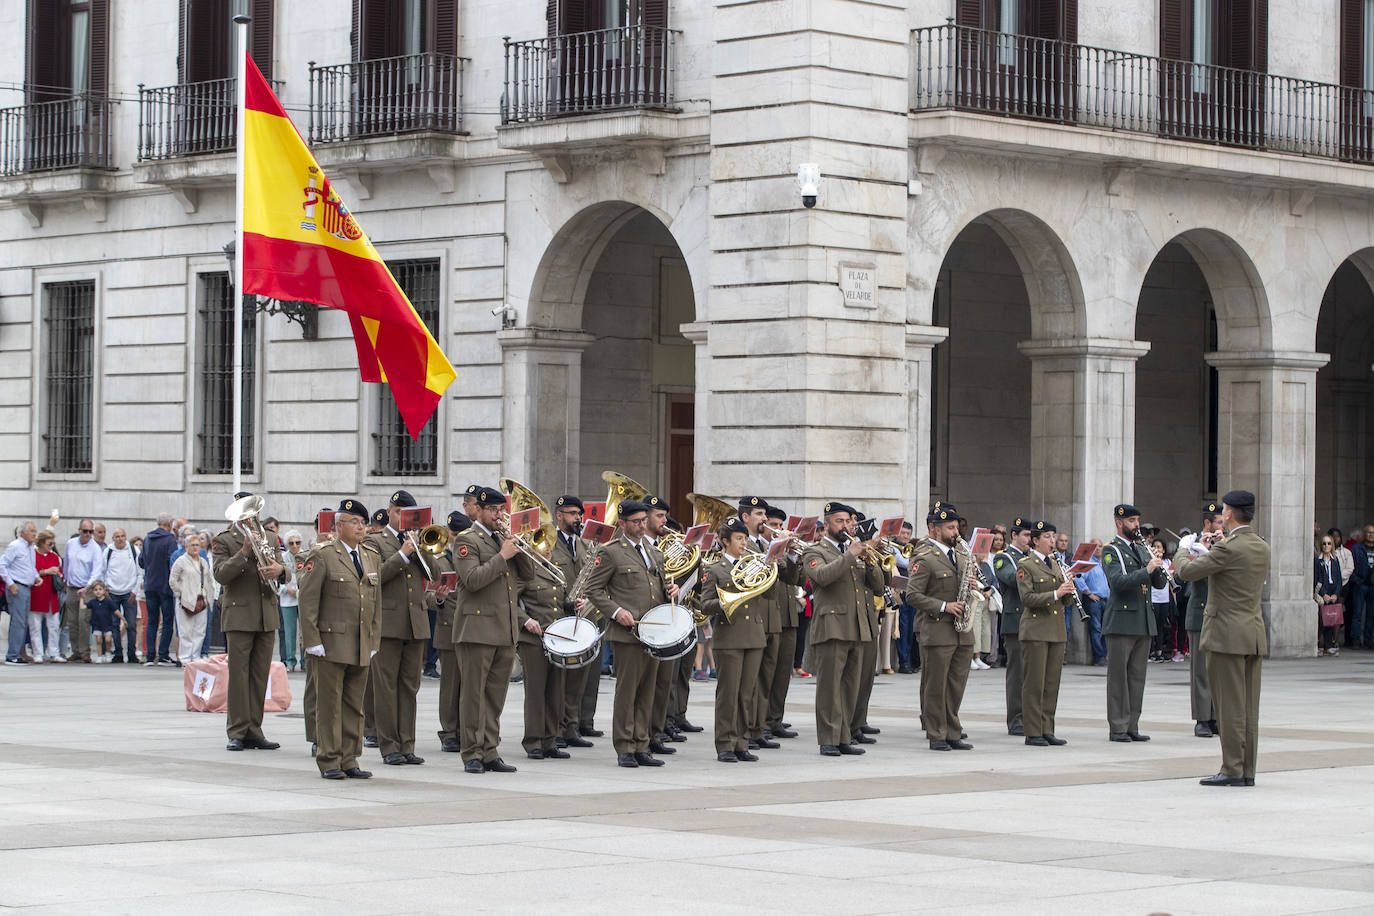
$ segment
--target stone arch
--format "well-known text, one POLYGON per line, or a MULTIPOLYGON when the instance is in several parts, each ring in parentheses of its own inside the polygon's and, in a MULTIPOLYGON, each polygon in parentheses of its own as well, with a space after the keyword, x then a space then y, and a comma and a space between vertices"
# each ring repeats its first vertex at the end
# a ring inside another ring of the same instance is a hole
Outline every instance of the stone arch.
POLYGON ((1334 525, 1350 536, 1351 529, 1374 517, 1374 423, 1369 422, 1367 405, 1374 394, 1374 375, 1369 368, 1374 362, 1374 247, 1357 251, 1336 267, 1323 293, 1315 334, 1316 350, 1331 357, 1316 373, 1315 464, 1313 469, 1316 521, 1323 530, 1334 525))
POLYGON ((1228 352, 1269 350, 1274 348, 1272 321, 1265 287, 1252 258, 1234 238, 1215 229, 1198 227, 1178 233, 1156 252, 1146 267, 1147 273, 1169 244, 1177 244, 1189 253, 1205 279, 1216 314, 1218 335, 1217 349, 1228 352))

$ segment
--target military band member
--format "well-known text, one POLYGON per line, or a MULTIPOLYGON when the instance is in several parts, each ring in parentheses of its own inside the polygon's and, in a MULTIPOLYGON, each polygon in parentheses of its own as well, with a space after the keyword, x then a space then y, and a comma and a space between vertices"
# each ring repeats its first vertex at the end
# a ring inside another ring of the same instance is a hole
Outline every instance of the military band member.
MULTIPOLYGON (((657 754, 670 755, 676 753, 676 749, 663 743, 670 738, 667 733, 668 708, 672 697, 673 683, 681 665, 681 660, 673 660, 660 663, 655 675, 654 702, 651 714, 651 729, 650 752, 657 754)), ((651 495, 642 502, 647 510, 645 533, 645 545, 656 549, 656 545, 669 530, 667 523, 670 510, 669 504, 660 497, 651 495)), ((680 740, 686 740, 685 736, 679 735, 680 740)), ((660 568, 662 565, 662 556, 660 551, 660 568)))
POLYGON ((1066 643, 1066 630, 1063 622, 1066 607, 1073 602, 1074 584, 1065 575, 1055 554, 1056 526, 1044 521, 1035 521, 1031 527, 1030 552, 1018 560, 1016 573, 1020 600, 1024 609, 1020 622, 1019 641, 1024 659, 1023 702, 1025 744, 1033 746, 1063 746, 1067 740, 1055 736, 1055 717, 1066 643))
POLYGON ((324 779, 368 778, 372 775, 358 766, 363 724, 363 699, 368 668, 380 645, 381 589, 380 582, 381 558, 374 548, 364 542, 368 512, 358 499, 342 499, 335 516, 336 539, 318 545, 297 562, 297 576, 300 605, 301 640, 312 667, 315 682, 314 733, 318 746, 316 763, 324 779))
MULTIPOLYGON (((438 714, 440 725, 438 736, 441 740, 441 751, 459 753, 461 749, 459 697, 460 693, 460 674, 453 633, 458 601, 457 589, 453 589, 439 602, 433 639, 439 658, 440 681, 438 703, 438 714)), ((450 537, 449 547, 442 556, 430 561, 437 575, 447 572, 457 572, 453 563, 455 544, 458 536, 471 527, 472 522, 465 513, 454 511, 449 514, 447 521, 450 537)))
MULTIPOLYGON (((764 620, 766 640, 755 680, 745 687, 746 726, 749 749, 775 749, 781 746, 767 734, 767 710, 773 675, 779 659, 782 628, 782 608, 778 596, 779 583, 775 583, 774 588, 754 600, 756 615, 764 620)), ((745 549, 765 555, 771 542, 764 529, 768 504, 762 497, 747 496, 739 499, 737 519, 745 528, 747 539, 745 549)), ((720 644, 713 641, 713 651, 720 644)))
MULTIPOLYGON (((369 665, 364 700, 364 748, 379 748, 375 716, 376 707, 373 678, 376 669, 369 665)), ((368 536, 386 531, 388 523, 388 510, 383 507, 374 512, 369 521, 367 532, 368 536)))
MULTIPOLYGON (((1208 596, 1208 578, 1192 581, 1185 616, 1185 627, 1188 632, 1191 712, 1195 723, 1194 733, 1196 737, 1210 738, 1217 735, 1218 729, 1207 670, 1206 653, 1200 649, 1201 635, 1208 596)), ((1208 546, 1223 536, 1222 515, 1218 502, 1208 502, 1203 513, 1201 539, 1208 546)))
MULTIPOLYGON (((765 737, 789 739, 797 737, 797 733, 784 724, 785 705, 793 674, 792 668, 795 652, 801 610, 798 592, 800 568, 798 553, 791 553, 779 565, 778 577, 773 596, 778 605, 781 623, 776 659, 771 672, 760 671, 762 691, 766 698, 765 737)), ((777 529, 785 529, 788 515, 780 508, 770 504, 766 511, 766 523, 777 529)))
MULTIPOLYGON (((263 713, 280 620, 276 586, 288 579, 282 565, 274 561, 261 566, 250 541, 232 523, 212 541, 213 576, 223 587, 218 604, 222 631, 225 635, 228 653, 229 686, 227 696, 227 750, 276 749, 281 745, 266 738, 262 731, 263 713)), ((233 498, 237 500, 252 494, 240 492, 233 498)))
POLYGON ((663 574, 661 553, 645 542, 648 509, 642 502, 627 500, 618 505, 620 532, 599 551, 586 585, 586 596, 608 622, 607 638, 614 645, 616 669, 612 737, 618 765, 628 767, 664 765, 650 753, 651 726, 659 661, 643 650, 634 634, 633 624, 646 611, 676 597, 677 587, 667 582, 663 574))
POLYGON ((478 484, 471 484, 466 489, 462 497, 462 507, 463 511, 468 518, 470 522, 477 520, 479 509, 477 498, 477 494, 483 487, 478 484))
POLYGON ((522 624, 516 649, 522 664, 524 695, 524 733, 522 745, 529 759, 568 759, 571 755, 558 747, 566 698, 564 677, 565 669, 552 664, 544 653, 542 630, 565 613, 566 596, 571 580, 560 581, 545 565, 522 558, 520 565, 519 600, 526 614, 538 624, 538 629, 522 624))
MULTIPOLYGON (((675 742, 685 742, 687 731, 702 731, 701 727, 691 725, 686 718, 690 692, 691 677, 694 670, 695 652, 688 652, 677 659, 677 668, 672 672, 664 733, 667 738, 675 742)), ((700 572, 683 577, 681 590, 686 595, 688 583, 699 592, 700 572)), ((682 526, 674 517, 666 516, 664 523, 666 532, 682 535, 682 526)), ((667 559, 663 537, 659 536, 655 543, 667 559)))
POLYGON ((822 756, 861 755, 865 750, 852 744, 853 727, 850 718, 856 705, 861 677, 873 675, 860 669, 864 643, 873 639, 871 615, 872 597, 882 591, 882 575, 863 562, 864 544, 849 537, 849 526, 855 513, 851 507, 834 500, 824 505, 825 535, 803 552, 801 559, 802 573, 812 582, 813 608, 810 636, 816 667, 816 723, 819 752, 822 756))
POLYGON ((1223 767, 1216 775, 1199 781, 1206 786, 1255 786, 1262 659, 1268 648, 1261 603, 1270 563, 1270 547, 1251 526, 1255 510, 1255 496, 1247 490, 1232 490, 1222 497, 1222 523, 1226 536, 1210 548, 1197 540, 1180 547, 1175 557, 1176 576, 1186 583, 1209 578, 1208 601, 1198 649, 1204 650, 1220 734, 1223 767))
MULTIPOLYGON (((564 672, 565 699, 560 722, 560 732, 564 746, 586 748, 594 746, 582 734, 583 727, 591 730, 598 692, 601 668, 599 656, 589 664, 564 672)), ((564 494, 555 501, 555 524, 558 530, 551 559, 563 574, 566 582, 571 585, 581 571, 588 548, 580 536, 583 522, 584 506, 579 497, 564 494)))
MULTIPOLYGON (((892 577, 873 559, 872 552, 865 552, 865 563, 877 570, 883 581, 884 588, 872 598, 869 608, 869 615, 872 637, 863 645, 860 665, 866 676, 860 679, 853 712, 850 718, 853 743, 874 744, 877 740, 871 736, 880 734, 880 729, 866 722, 879 653, 878 641, 881 635, 881 615, 885 607, 885 590, 892 577)), ((851 519, 849 531, 851 537, 857 537, 857 523, 867 520, 863 512, 856 512, 851 519)))
POLYGON ((506 509, 505 493, 485 486, 477 492, 478 515, 472 526, 455 540, 454 563, 460 588, 454 631, 460 675, 460 716, 461 752, 467 773, 513 772, 517 769, 501 760, 499 722, 509 686, 519 633, 523 629, 538 637, 543 630, 519 603, 520 576, 527 571, 516 563, 520 552, 515 539, 508 531, 496 534, 506 509))
POLYGON ((1010 524, 1009 541, 1005 550, 993 557, 993 571, 1003 599, 1000 628, 1007 657, 1005 677, 1006 716, 1008 735, 1023 736, 1022 687, 1024 676, 1022 651, 1019 640, 1019 628, 1024 608, 1021 600, 1016 570, 1019 560, 1028 554, 1031 533, 1023 518, 1018 517, 1010 524))
POLYGON ((1160 559, 1151 555, 1140 539, 1140 510, 1130 504, 1119 504, 1113 510, 1117 534, 1103 550, 1102 561, 1111 594, 1104 617, 1103 630, 1108 650, 1107 714, 1109 725, 1109 740, 1117 742, 1148 741, 1150 737, 1139 732, 1149 648, 1157 627, 1151 601, 1150 588, 1166 588, 1167 580, 1160 559))
MULTIPOLYGON (((959 713, 967 683, 973 651, 972 630, 958 631, 955 627, 956 619, 967 611, 964 604, 957 600, 961 591, 960 570, 954 546, 958 542, 960 517, 952 504, 940 503, 927 517, 928 539, 920 544, 913 556, 906 594, 908 603, 917 608, 922 659, 921 676, 921 709, 930 749, 940 751, 973 749, 973 745, 961 739, 963 734, 959 713)), ((965 573, 972 578, 976 573, 971 567, 965 573)))
POLYGON ((713 649, 718 674, 715 692, 715 715, 714 738, 718 761, 728 763, 757 761, 758 757, 750 752, 748 729, 756 699, 757 687, 766 638, 766 599, 763 595, 738 604, 727 614, 719 591, 733 589, 731 571, 748 550, 749 530, 740 518, 726 521, 719 533, 724 546, 720 560, 703 568, 702 609, 711 618, 713 630, 713 649))
POLYGON ((389 516, 387 508, 380 508, 374 512, 369 521, 369 525, 366 531, 368 535, 379 533, 386 530, 389 522, 389 516))
MULTIPOLYGON (((303 693, 303 713, 306 741, 311 744, 312 757, 316 755, 317 749, 315 730, 316 706, 316 688, 314 674, 314 656, 305 655, 302 660, 305 673, 305 687, 303 693)), ((315 538, 311 549, 327 543, 336 536, 331 532, 325 533, 321 531, 318 513, 314 525, 315 538)), ((334 511, 325 506, 319 513, 330 513, 334 511)))

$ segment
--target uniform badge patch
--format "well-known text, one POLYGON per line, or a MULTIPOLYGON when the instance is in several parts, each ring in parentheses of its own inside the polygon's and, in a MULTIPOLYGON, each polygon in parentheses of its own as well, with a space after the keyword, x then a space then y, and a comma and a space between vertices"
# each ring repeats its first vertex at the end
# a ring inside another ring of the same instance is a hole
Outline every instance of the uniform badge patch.
POLYGON ((594 567, 599 567, 602 561, 602 557, 597 556, 594 561, 594 567))
POLYGON ((1019 580, 1025 580, 1027 577, 1025 570, 1018 570, 1017 575, 1019 580))
POLYGON ((298 561, 296 565, 297 572, 303 570, 305 566, 305 561, 298 561))
POLYGON ((305 567, 305 571, 309 572, 313 570, 313 560, 306 562, 305 567))
POLYGON ((467 545, 460 545, 458 549, 458 557, 465 557, 468 555, 469 549, 467 545))
POLYGON ((819 559, 813 558, 810 563, 810 565, 813 569, 819 565, 819 559))
POLYGON ((1004 564, 1004 560, 999 558, 995 563, 994 566, 995 569, 1000 569, 1004 564))
POLYGON ((1104 564, 1110 564, 1113 562, 1111 553, 1104 553, 1103 560, 1104 564))
POLYGON ((910 573, 914 575, 919 569, 920 563, 915 563, 910 566, 910 573))

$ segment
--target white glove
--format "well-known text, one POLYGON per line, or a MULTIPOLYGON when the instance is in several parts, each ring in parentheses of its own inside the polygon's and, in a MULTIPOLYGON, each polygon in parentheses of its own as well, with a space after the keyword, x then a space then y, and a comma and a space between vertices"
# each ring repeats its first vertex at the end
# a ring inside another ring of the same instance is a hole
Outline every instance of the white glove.
POLYGON ((376 653, 377 655, 377 650, 371 650, 369 658, 375 657, 376 653))
POLYGON ((325 657, 325 647, 321 644, 306 649, 306 654, 317 657, 325 657))

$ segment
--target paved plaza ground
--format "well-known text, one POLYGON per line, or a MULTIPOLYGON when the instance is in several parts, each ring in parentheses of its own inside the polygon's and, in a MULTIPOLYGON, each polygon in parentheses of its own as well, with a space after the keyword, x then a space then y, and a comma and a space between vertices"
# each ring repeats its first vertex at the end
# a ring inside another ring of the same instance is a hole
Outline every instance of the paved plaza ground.
MULTIPOLYGON (((949 910, 965 914, 1225 914, 1374 913, 1374 729, 1366 698, 1374 682, 1374 653, 1348 653, 1341 658, 1265 664, 1258 785, 1252 789, 1200 787, 1196 779, 1218 770, 1218 742, 1192 737, 1185 664, 1150 665, 1143 729, 1154 741, 1122 745, 1106 741, 1104 668, 1066 668, 1057 733, 1071 742, 1064 748, 1030 748, 1004 732, 1001 670, 972 672, 963 718, 974 752, 930 753, 916 725, 917 676, 879 677, 870 721, 883 732, 864 758, 821 758, 814 743, 814 681, 794 680, 788 717, 802 734, 752 764, 715 763, 710 734, 713 683, 693 685, 689 716, 706 727, 660 769, 618 769, 607 737, 569 761, 527 761, 520 749, 522 687, 512 685, 503 723, 504 755, 519 773, 468 775, 435 739, 437 682, 426 679, 420 700, 420 766, 386 767, 368 750, 371 781, 324 782, 313 765, 298 713, 304 676, 292 675, 293 711, 267 717, 265 729, 281 751, 224 752, 223 716, 184 712, 181 670, 118 666, 0 668, 0 910, 33 913, 245 914, 294 913, 681 912, 902 913, 949 910)), ((597 725, 609 730, 612 681, 603 680, 597 725)))

